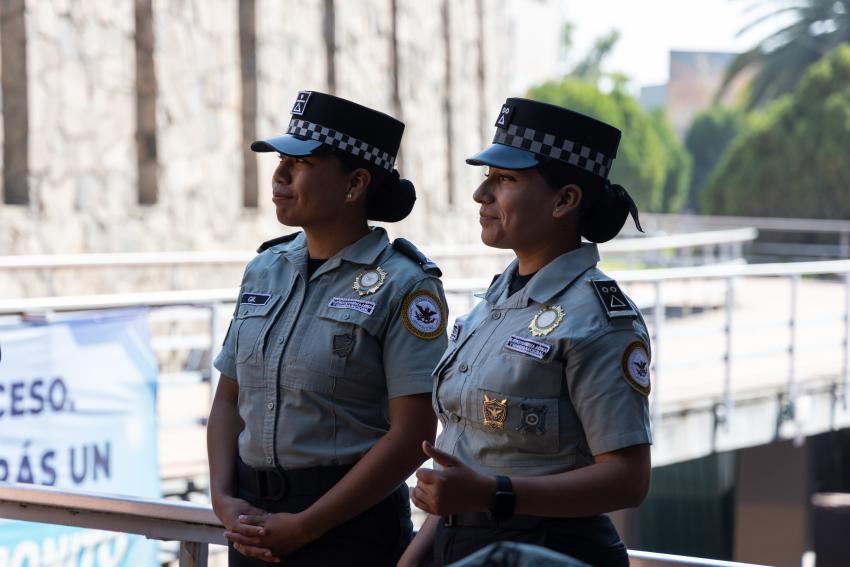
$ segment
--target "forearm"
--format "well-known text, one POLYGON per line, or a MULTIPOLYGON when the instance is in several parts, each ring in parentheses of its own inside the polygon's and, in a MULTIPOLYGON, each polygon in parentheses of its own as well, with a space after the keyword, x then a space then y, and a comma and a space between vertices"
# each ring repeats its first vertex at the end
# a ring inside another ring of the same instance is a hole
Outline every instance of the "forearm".
POLYGON ((617 460, 606 460, 580 469, 559 474, 536 477, 511 477, 516 499, 515 514, 555 517, 583 517, 638 506, 648 490, 649 478, 649 464, 640 466, 631 461, 617 460))
POLYGON ((414 538, 408 546, 401 558, 399 562, 399 567, 413 567, 421 564, 432 552, 438 525, 442 518, 432 514, 428 514, 425 521, 414 538))
POLYGON ((315 533, 323 533, 335 526, 343 523, 376 504, 386 497, 411 475, 425 459, 421 449, 422 440, 433 441, 436 427, 429 404, 430 422, 425 425, 413 419, 405 419, 394 425, 360 460, 344 478, 303 513, 305 523, 315 533))
POLYGON ((238 452, 238 436, 244 426, 234 401, 222 396, 217 395, 212 406, 207 427, 207 445, 210 475, 210 488, 213 504, 217 498, 224 496, 234 496, 235 478, 235 463, 238 452))

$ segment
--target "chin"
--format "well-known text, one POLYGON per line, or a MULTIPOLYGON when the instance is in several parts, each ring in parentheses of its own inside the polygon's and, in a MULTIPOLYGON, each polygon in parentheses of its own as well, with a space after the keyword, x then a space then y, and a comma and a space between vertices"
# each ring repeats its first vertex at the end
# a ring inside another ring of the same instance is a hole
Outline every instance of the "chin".
POLYGON ((510 246, 504 242, 505 239, 499 235, 489 234, 486 230, 482 230, 481 235, 481 240, 486 246, 495 248, 504 249, 510 248, 510 246))

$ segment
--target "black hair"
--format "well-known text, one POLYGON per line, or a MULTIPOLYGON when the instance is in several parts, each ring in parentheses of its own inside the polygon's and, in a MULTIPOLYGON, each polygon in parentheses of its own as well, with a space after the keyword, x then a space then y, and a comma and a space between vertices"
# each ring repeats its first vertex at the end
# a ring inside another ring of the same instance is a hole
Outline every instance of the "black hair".
POLYGON ((579 233, 590 242, 601 243, 612 239, 620 232, 630 212, 639 230, 641 230, 636 206, 624 188, 589 172, 557 160, 549 159, 537 166, 539 172, 554 190, 573 183, 582 189, 582 200, 580 208, 579 233))
POLYGON ((397 222, 408 216, 412 209, 416 198, 415 187, 409 180, 400 178, 398 171, 394 169, 390 172, 383 168, 345 151, 329 147, 328 153, 336 157, 344 171, 348 173, 360 168, 366 169, 371 174, 371 181, 367 189, 366 206, 367 219, 386 222, 397 222))

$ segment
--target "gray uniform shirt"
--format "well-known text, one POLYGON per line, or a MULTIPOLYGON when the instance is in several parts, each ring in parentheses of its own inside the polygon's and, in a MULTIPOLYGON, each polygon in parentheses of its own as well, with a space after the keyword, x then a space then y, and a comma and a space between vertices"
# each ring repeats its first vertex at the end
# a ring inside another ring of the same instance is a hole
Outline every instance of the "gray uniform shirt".
POLYGON ((530 476, 552 474, 591 465, 594 455, 652 441, 647 400, 649 389, 649 339, 645 324, 632 302, 596 266, 599 259, 596 245, 585 245, 546 264, 521 290, 508 297, 508 286, 517 269, 516 261, 492 283, 484 299, 452 329, 449 347, 435 370, 434 406, 443 427, 436 445, 482 473, 530 476))
POLYGON ((238 412, 246 425, 239 437, 239 454, 246 464, 260 469, 278 465, 286 469, 356 462, 388 429, 388 402, 390 398, 432 392, 432 370, 446 347, 446 302, 436 270, 426 270, 391 245, 383 228, 373 228, 370 233, 326 261, 307 281, 307 244, 303 234, 261 252, 246 268, 234 317, 214 366, 225 376, 236 379, 239 387, 238 412))

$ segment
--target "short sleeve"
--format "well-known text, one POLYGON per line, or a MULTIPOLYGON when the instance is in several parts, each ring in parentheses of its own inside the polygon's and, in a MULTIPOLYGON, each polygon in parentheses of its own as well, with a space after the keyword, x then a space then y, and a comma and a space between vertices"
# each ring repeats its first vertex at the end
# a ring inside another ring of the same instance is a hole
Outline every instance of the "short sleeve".
POLYGON ((448 316, 445 297, 440 279, 429 277, 420 281, 407 291, 397 312, 391 317, 383 345, 383 361, 389 398, 426 393, 430 393, 433 385, 432 371, 447 347, 446 323, 448 316))
POLYGON ((649 367, 649 346, 647 340, 633 329, 609 330, 609 331, 578 345, 567 354, 566 375, 567 386, 575 409, 583 428, 591 453, 596 455, 632 446, 652 442, 648 402, 650 384, 649 367))
POLYGON ((237 379, 236 357, 236 330, 234 325, 235 315, 239 307, 238 300, 242 294, 242 289, 240 288, 236 306, 223 342, 221 350, 214 360, 214 366, 221 374, 233 379, 237 379))

